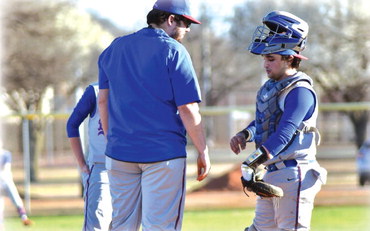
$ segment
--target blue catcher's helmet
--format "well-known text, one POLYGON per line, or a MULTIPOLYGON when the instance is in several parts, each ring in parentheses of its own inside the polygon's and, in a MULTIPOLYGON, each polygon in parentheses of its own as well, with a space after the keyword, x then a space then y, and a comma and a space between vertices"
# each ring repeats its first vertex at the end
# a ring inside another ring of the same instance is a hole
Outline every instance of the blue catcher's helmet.
POLYGON ((307 35, 309 30, 308 24, 303 20, 292 14, 288 12, 280 11, 272 11, 266 15, 263 19, 263 26, 258 26, 255 31, 252 40, 252 42, 249 47, 250 52, 254 54, 266 54, 275 53, 287 50, 292 50, 299 54, 299 52, 303 51, 305 47, 307 35))

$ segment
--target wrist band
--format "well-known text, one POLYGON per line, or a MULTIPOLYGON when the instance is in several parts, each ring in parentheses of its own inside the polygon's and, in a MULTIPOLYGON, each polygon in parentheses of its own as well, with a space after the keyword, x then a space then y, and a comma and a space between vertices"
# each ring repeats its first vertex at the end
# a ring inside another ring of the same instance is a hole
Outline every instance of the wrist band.
POLYGON ((249 131, 246 129, 244 129, 241 131, 244 135, 246 140, 250 139, 249 138, 249 131))

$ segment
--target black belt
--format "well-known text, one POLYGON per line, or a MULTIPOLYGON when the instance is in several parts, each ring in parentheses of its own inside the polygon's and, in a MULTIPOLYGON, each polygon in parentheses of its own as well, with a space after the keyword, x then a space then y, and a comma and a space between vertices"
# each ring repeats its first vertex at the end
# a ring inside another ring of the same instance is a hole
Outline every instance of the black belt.
POLYGON ((287 167, 294 167, 298 165, 298 162, 294 159, 289 159, 291 160, 286 160, 282 161, 283 165, 285 165, 285 167, 277 167, 276 164, 271 164, 267 166, 266 167, 267 171, 271 172, 287 167))

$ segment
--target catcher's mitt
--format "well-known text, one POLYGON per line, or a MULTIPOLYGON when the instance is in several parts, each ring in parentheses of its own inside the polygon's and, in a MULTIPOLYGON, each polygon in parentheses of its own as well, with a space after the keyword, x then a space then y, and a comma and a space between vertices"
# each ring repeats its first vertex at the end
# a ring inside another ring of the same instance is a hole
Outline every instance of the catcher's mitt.
POLYGON ((264 197, 282 197, 283 195, 283 190, 279 187, 272 185, 261 180, 255 180, 254 176, 250 181, 246 181, 243 177, 241 177, 241 181, 243 186, 243 190, 246 195, 249 196, 246 191, 247 190, 255 193, 259 196, 264 197))

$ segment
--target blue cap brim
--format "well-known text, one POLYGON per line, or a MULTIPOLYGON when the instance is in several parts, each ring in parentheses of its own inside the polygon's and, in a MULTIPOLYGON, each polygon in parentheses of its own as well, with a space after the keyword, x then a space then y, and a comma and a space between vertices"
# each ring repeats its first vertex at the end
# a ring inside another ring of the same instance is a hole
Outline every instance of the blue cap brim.
POLYGON ((293 56, 304 60, 308 60, 308 58, 299 54, 293 50, 289 49, 285 50, 279 51, 278 52, 274 52, 273 54, 286 55, 293 55, 293 56))

